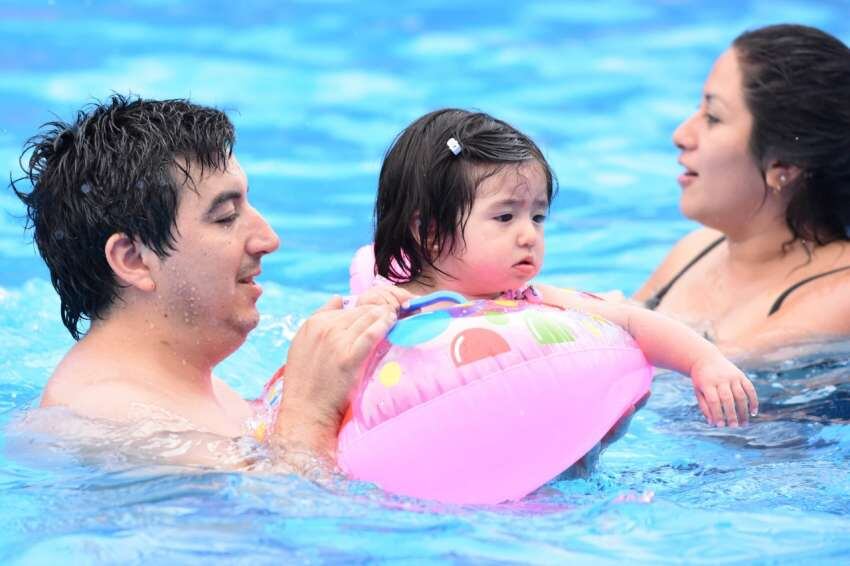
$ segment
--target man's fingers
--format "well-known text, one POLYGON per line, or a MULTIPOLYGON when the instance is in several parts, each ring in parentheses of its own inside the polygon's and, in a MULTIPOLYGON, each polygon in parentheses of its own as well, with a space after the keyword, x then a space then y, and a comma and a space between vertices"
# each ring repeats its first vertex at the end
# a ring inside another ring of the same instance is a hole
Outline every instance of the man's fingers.
POLYGON ((401 304, 417 296, 404 289, 395 286, 389 287, 389 288, 394 296, 398 301, 400 305, 401 304))
POLYGON ((396 317, 396 311, 387 305, 362 305, 344 312, 339 318, 333 321, 334 326, 346 335, 349 343, 359 334, 363 332, 376 320, 382 317, 390 318, 394 324, 396 317))
POLYGON ((375 318, 371 317, 363 320, 370 320, 371 322, 366 328, 356 334, 352 341, 349 352, 351 361, 358 366, 362 363, 377 343, 386 336, 395 322, 395 317, 391 314, 383 313, 375 318))
POLYGON ((316 313, 328 311, 338 310, 342 308, 342 297, 338 295, 335 295, 330 299, 316 311, 316 313))

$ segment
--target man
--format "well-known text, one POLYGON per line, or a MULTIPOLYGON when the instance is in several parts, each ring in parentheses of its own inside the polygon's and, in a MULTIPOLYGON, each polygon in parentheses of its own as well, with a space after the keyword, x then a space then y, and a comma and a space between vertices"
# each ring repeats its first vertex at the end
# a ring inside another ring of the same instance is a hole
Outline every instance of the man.
MULTIPOLYGON (((60 297, 63 323, 77 341, 46 383, 41 406, 64 406, 82 416, 126 423, 158 423, 156 429, 200 432, 230 438, 249 435, 254 412, 250 404, 212 374, 213 368, 241 345, 260 318, 255 304, 262 291, 254 279, 260 274, 262 257, 278 248, 278 236, 249 202, 246 176, 233 153, 234 126, 222 112, 180 100, 143 100, 114 95, 107 102, 82 109, 72 124, 52 122, 26 145, 32 153, 23 178, 13 183, 13 190, 24 201, 36 244, 49 269, 53 284, 60 297), (92 321, 86 332, 80 325, 85 319, 92 321)), ((389 305, 358 306, 344 311, 337 297, 306 321, 292 341, 288 356, 283 397, 269 436, 270 443, 333 458, 337 433, 357 371, 375 343, 383 337, 395 321, 396 311, 389 305)), ((218 456, 196 448, 186 457, 192 462, 214 463, 218 456)))

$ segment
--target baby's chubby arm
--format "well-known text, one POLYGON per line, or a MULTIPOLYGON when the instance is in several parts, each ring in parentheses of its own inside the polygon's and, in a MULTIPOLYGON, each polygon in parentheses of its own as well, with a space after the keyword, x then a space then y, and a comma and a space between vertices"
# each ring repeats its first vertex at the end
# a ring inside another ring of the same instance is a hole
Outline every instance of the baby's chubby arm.
POLYGON ((613 303, 586 297, 581 294, 544 285, 535 285, 542 294, 544 302, 568 308, 575 308, 601 316, 623 327, 632 335, 647 358, 653 365, 686 374, 691 377, 700 409, 710 423, 720 426, 736 426, 747 423, 749 415, 757 415, 758 401, 755 389, 744 373, 722 355, 718 348, 685 325, 661 314, 625 303, 613 303))

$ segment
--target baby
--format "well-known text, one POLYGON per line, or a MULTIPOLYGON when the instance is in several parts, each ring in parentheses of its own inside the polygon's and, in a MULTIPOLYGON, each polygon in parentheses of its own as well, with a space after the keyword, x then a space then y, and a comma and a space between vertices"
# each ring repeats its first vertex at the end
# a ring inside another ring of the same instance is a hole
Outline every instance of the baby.
POLYGON ((691 376, 700 410, 711 424, 737 426, 757 413, 757 395, 749 379, 712 344, 681 323, 634 305, 607 302, 595 296, 531 282, 541 269, 544 253, 544 225, 557 184, 543 153, 531 139, 508 124, 483 113, 446 108, 426 114, 407 127, 389 149, 381 170, 375 212, 374 258, 378 284, 357 298, 359 304, 384 302, 401 307, 413 296, 448 289, 471 299, 506 298, 538 302, 599 315, 629 331, 651 364, 691 376))

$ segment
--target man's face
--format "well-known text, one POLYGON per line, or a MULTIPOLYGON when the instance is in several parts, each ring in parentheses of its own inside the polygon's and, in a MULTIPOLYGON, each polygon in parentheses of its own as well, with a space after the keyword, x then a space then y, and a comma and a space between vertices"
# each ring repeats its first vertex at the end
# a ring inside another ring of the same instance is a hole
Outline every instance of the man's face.
POLYGON ((262 291, 253 279, 260 273, 261 256, 278 249, 279 238, 260 214, 249 203, 247 198, 248 188, 246 176, 235 157, 230 157, 226 171, 205 170, 203 177, 199 177, 200 169, 192 164, 190 169, 195 191, 190 182, 182 187, 176 219, 175 250, 161 261, 154 271, 157 297, 163 316, 170 318, 170 323, 184 331, 194 331, 197 340, 242 340, 258 324, 259 318, 256 302, 262 291))

